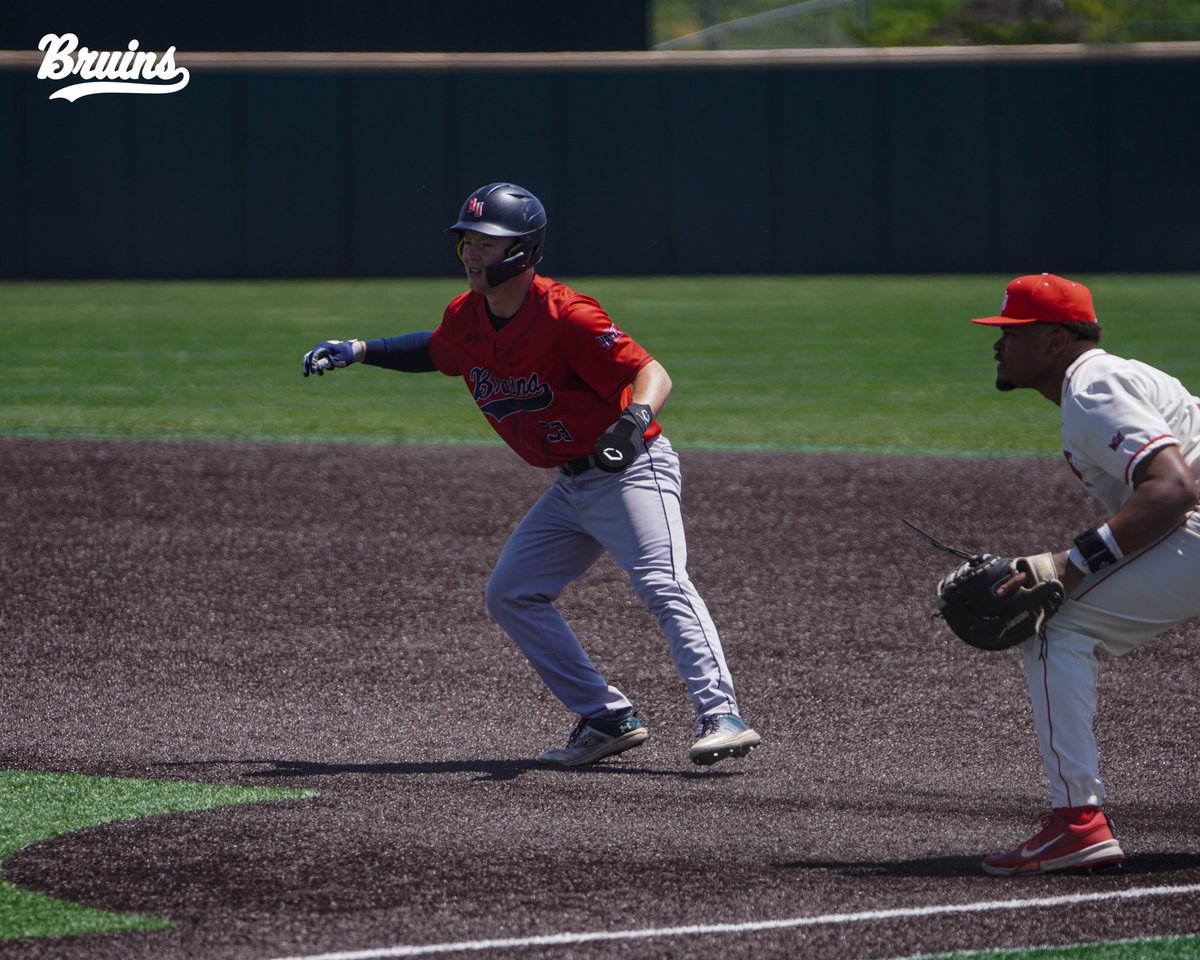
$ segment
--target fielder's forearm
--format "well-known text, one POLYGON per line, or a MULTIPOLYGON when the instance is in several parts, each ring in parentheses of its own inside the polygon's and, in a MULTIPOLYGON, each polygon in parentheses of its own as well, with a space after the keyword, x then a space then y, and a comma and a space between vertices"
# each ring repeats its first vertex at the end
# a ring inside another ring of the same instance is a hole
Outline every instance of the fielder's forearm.
MULTIPOLYGON (((1084 532, 1087 539, 1075 541, 1083 547, 1071 552, 1068 572, 1079 571, 1088 565, 1084 561, 1087 554, 1094 554, 1097 563, 1107 563, 1152 544, 1183 522, 1189 512, 1195 508, 1200 491, 1193 471, 1184 461, 1177 446, 1169 446, 1154 452, 1134 473, 1134 492, 1117 513, 1094 532, 1084 532)), ((1072 585, 1064 575, 1063 581, 1069 590, 1072 585)))
MULTIPOLYGON (((1123 553, 1129 553, 1151 544, 1178 526, 1196 505, 1197 498, 1196 484, 1189 471, 1182 469, 1172 472, 1162 471, 1149 476, 1135 488, 1134 493, 1117 514, 1110 518, 1108 524, 1123 553)), ((1155 461, 1171 462, 1169 457, 1160 456, 1155 461)))

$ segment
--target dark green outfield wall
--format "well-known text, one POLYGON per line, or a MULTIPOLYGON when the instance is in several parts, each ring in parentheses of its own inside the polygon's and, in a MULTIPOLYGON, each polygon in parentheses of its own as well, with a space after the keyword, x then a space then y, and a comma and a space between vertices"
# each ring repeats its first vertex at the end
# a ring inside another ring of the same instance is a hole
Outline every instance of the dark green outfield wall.
POLYGON ((442 275, 455 270, 451 242, 441 234, 474 186, 508 178, 535 190, 550 210, 547 274, 620 274, 1025 271, 1200 270, 1200 51, 1191 56, 1091 56, 1076 51, 1039 60, 1007 57, 890 62, 886 56, 721 66, 658 58, 620 67, 582 61, 538 67, 358 69, 194 68, 186 90, 163 96, 98 95, 71 102, 46 99, 61 83, 36 79, 36 63, 0 68, 0 274, 4 277, 207 277, 442 275))

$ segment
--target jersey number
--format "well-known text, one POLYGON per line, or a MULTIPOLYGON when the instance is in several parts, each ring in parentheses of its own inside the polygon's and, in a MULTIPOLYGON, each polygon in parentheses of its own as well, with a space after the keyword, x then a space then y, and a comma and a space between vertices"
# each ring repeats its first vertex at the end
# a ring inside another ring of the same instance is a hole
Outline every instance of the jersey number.
POLYGON ((539 421, 540 426, 546 431, 546 440, 551 443, 573 441, 573 437, 561 421, 556 420, 554 421, 539 421))

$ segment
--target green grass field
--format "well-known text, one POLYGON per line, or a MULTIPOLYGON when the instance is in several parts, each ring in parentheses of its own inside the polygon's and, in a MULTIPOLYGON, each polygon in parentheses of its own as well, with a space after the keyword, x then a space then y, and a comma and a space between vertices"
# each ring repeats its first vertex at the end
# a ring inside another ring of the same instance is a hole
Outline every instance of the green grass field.
MULTIPOLYGON (((437 326, 444 304, 463 287, 458 279, 432 280, 197 282, 73 282, 0 284, 0 322, 11 351, 0 382, 0 436, 170 438, 395 442, 498 442, 459 382, 438 374, 408 375, 361 367, 306 381, 298 373, 303 353, 321 339, 382 336, 437 326)), ((1008 454, 1057 454, 1057 412, 1032 391, 1002 397, 993 388, 992 331, 968 324, 968 318, 997 312, 1008 276, 916 277, 565 278, 578 289, 596 296, 619 324, 664 362, 676 385, 662 422, 677 445, 688 448, 1008 454)), ((1193 331, 1200 308, 1200 274, 1079 277, 1092 287, 1110 351, 1159 365, 1198 389, 1200 354, 1193 331)))
POLYGON ((993 950, 962 953, 931 955, 920 960, 1192 960, 1200 955, 1200 937, 1171 937, 1132 941, 1116 941, 1106 944, 1063 947, 1050 947, 1021 950, 993 950))
MULTIPOLYGON (((0 772, 0 808, 4 813, 0 828, 0 866, 5 859, 28 845, 66 833, 115 821, 273 800, 316 796, 314 791, 253 788, 195 783, 137 780, 9 770, 0 772)), ((133 914, 117 914, 37 894, 0 879, 0 940, 163 928, 172 925, 170 920, 133 914)))

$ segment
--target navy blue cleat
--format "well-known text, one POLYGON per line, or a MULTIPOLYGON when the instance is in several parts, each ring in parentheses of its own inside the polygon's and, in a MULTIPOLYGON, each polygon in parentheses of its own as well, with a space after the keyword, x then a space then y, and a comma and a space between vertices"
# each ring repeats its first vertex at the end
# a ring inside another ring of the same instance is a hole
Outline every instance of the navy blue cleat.
POLYGON ((602 759, 639 746, 648 739, 648 732, 633 709, 613 715, 599 718, 580 718, 563 748, 544 751, 537 757, 540 762, 565 766, 574 766, 592 764, 602 759))

